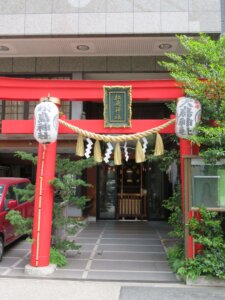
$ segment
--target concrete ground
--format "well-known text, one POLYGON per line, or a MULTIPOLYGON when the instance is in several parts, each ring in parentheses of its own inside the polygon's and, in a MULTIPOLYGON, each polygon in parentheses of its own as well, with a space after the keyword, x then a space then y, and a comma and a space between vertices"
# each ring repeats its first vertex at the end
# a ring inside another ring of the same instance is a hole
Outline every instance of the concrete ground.
MULTIPOLYGON (((70 251, 67 253, 68 261, 67 266, 57 269, 53 274, 48 276, 48 278, 53 278, 79 280, 106 280, 146 282, 179 282, 168 266, 164 244, 169 241, 168 236, 168 232, 169 228, 165 222, 158 222, 101 221, 91 223, 86 227, 76 236, 69 236, 82 246, 79 252, 70 251)), ((25 265, 29 264, 30 248, 30 244, 23 240, 20 240, 6 250, 3 260, 0 264, 0 276, 7 277, 25 277, 24 270, 25 265)))
POLYGON ((225 300, 225 288, 194 287, 190 287, 180 283, 176 284, 154 283, 144 283, 104 282, 81 281, 38 279, 29 279, 1 278, 0 283, 0 300, 7 300, 63 300, 77 299, 82 300, 160 300, 172 300, 176 299, 189 300, 225 300))

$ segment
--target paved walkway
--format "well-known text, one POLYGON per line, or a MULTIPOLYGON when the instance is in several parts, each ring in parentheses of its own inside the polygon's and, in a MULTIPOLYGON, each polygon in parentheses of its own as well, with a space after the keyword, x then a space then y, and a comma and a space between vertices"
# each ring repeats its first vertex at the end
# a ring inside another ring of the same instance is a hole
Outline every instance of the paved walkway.
MULTIPOLYGON (((79 253, 72 251, 68 251, 68 266, 57 269, 54 274, 47 277, 52 278, 79 280, 105 280, 110 281, 114 280, 119 281, 154 282, 178 282, 175 276, 171 271, 167 262, 165 250, 162 241, 168 238, 168 227, 166 223, 162 222, 133 222, 123 221, 119 222, 113 221, 101 221, 91 223, 80 232, 76 237, 70 235, 70 239, 75 239, 77 243, 83 245, 79 253)), ((30 244, 23 240, 8 248, 0 265, 0 275, 10 277, 25 277, 24 270, 24 266, 29 263, 30 249, 30 244)))

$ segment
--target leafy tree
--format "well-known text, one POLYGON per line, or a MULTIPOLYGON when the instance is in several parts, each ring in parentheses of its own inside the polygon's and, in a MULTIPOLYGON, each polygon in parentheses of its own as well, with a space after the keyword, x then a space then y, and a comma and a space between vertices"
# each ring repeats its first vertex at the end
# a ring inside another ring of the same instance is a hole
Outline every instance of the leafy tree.
POLYGON ((177 36, 184 49, 184 53, 180 55, 173 53, 166 53, 166 56, 170 59, 167 61, 163 61, 159 64, 167 68, 171 75, 178 83, 184 91, 186 95, 199 100, 202 105, 202 118, 200 123, 197 127, 197 134, 191 137, 191 141, 200 145, 200 153, 208 162, 214 162, 225 155, 225 80, 225 35, 218 40, 214 40, 205 34, 200 34, 199 38, 189 37, 182 35, 177 36))
MULTIPOLYGON (((173 78, 177 81, 179 86, 183 89, 186 95, 199 100, 202 106, 202 116, 201 121, 196 127, 196 135, 191 136, 190 140, 200 146, 200 155, 209 163, 214 163, 225 156, 225 35, 216 41, 205 34, 200 34, 200 37, 188 37, 184 35, 176 36, 183 47, 183 54, 167 53, 168 60, 159 64, 167 68, 173 78)), ((188 225, 190 234, 193 236, 195 242, 203 246, 196 255, 194 259, 185 259, 183 243, 169 249, 168 254, 169 262, 174 271, 183 277, 194 279, 201 275, 211 276, 225 279, 225 244, 221 224, 221 220, 216 212, 210 212, 203 208, 200 209, 201 221, 194 217, 190 221, 188 225)), ((176 194, 163 204, 172 212, 169 222, 173 227, 172 235, 182 238, 181 222, 177 222, 180 218, 180 207, 176 201, 176 194)), ((174 113, 176 106, 173 102, 170 106, 174 113)))

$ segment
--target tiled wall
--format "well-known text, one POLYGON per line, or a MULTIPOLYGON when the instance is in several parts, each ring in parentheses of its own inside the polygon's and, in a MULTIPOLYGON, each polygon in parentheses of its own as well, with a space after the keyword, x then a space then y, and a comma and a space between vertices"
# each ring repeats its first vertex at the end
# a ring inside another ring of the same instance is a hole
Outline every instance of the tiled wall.
POLYGON ((30 35, 85 34, 133 34, 148 33, 201 32, 221 32, 221 0, 6 0, 0 0, 0 35, 30 35))

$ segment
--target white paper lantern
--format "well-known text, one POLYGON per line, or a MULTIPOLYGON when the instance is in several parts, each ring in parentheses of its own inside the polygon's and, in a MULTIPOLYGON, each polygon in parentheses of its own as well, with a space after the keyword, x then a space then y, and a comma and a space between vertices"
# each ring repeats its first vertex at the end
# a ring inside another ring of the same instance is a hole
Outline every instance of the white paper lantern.
POLYGON ((195 127, 200 120, 201 116, 201 105, 199 101, 191 98, 185 97, 180 97, 182 98, 178 98, 178 101, 176 109, 176 124, 175 128, 176 134, 178 137, 183 138, 187 137, 191 135, 196 134, 195 129, 195 127))
POLYGON ((34 136, 37 141, 42 144, 51 143, 55 142, 57 139, 58 129, 58 125, 59 111, 57 107, 54 103, 47 101, 45 101, 40 103, 35 107, 34 114, 34 136))

